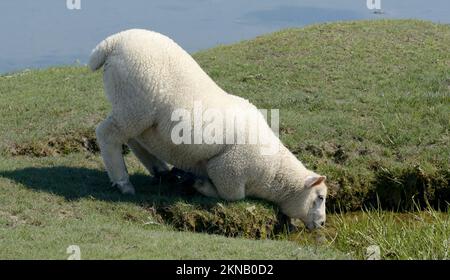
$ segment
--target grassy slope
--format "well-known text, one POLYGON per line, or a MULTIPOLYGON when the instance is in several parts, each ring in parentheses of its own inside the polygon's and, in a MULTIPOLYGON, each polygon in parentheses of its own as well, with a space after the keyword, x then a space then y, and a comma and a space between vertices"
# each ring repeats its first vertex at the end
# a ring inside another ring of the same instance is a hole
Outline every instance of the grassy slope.
POLYGON ((413 194, 423 202, 425 197, 433 204, 438 204, 438 198, 450 200, 450 151, 449 146, 450 106, 450 27, 417 21, 376 21, 317 25, 301 29, 290 29, 230 46, 219 47, 197 54, 198 61, 219 84, 229 92, 248 98, 260 108, 280 108, 282 138, 304 163, 328 176, 330 184, 341 188, 336 199, 346 208, 355 209, 368 200, 374 202, 376 189, 384 206, 396 207, 400 203, 407 208, 413 194))
POLYGON ((79 245, 82 259, 253 259, 298 259, 349 258, 333 249, 304 246, 299 248, 298 244, 284 240, 253 240, 241 238, 228 238, 217 235, 174 231, 154 210, 154 202, 162 199, 171 200, 169 204, 183 203, 172 197, 161 197, 157 186, 150 186, 147 179, 142 175, 143 170, 134 157, 128 156, 127 160, 133 181, 137 182, 139 194, 135 197, 125 197, 109 187, 108 179, 102 169, 102 163, 99 156, 86 154, 71 154, 64 157, 51 157, 39 158, 19 157, 3 159, 0 164, 0 259, 63 259, 67 258, 66 249, 69 245, 79 245))
MULTIPOLYGON (((369 22, 323 24, 300 29, 290 29, 230 46, 223 46, 193 55, 207 72, 227 91, 248 98, 260 108, 281 108, 283 140, 305 164, 328 176, 330 185, 341 187, 331 200, 332 207, 339 201, 345 208, 356 209, 367 201, 373 201, 376 191, 386 206, 408 205, 406 198, 417 193, 420 201, 426 196, 432 204, 449 197, 449 159, 450 27, 415 21, 379 21, 369 22)), ((142 168, 131 155, 126 157, 140 194, 134 199, 125 199, 110 189, 98 155, 94 153, 93 129, 109 110, 102 88, 101 73, 91 73, 85 68, 65 67, 0 76, 0 151, 2 155, 0 172, 0 257, 40 257, 65 258, 64 249, 73 242, 86 248, 85 258, 119 257, 151 258, 256 257, 260 258, 325 257, 343 256, 320 247, 318 252, 297 253, 295 243, 272 241, 258 243, 246 240, 172 232, 171 227, 236 236, 252 237, 270 235, 276 221, 276 211, 269 205, 255 201, 229 203, 206 200, 197 196, 180 196, 178 192, 149 184, 142 168), (224 254, 208 249, 224 242, 231 245, 224 254), (143 224, 151 218, 166 225, 154 226, 143 224), (172 245, 168 236, 176 236, 181 241, 172 245), (161 252, 158 246, 169 246, 169 252, 161 252), (182 242, 199 245, 181 246, 182 242)), ((380 244, 385 258, 442 258, 447 252, 443 243, 450 234, 448 216, 433 212, 418 214, 399 223, 397 217, 390 214, 368 212, 354 217, 335 215, 330 217, 329 230, 322 233, 328 245, 361 257, 366 245, 380 244), (432 248, 437 248, 432 252, 417 243, 432 248)), ((316 236, 303 233, 289 237, 306 244, 316 243, 316 236)))

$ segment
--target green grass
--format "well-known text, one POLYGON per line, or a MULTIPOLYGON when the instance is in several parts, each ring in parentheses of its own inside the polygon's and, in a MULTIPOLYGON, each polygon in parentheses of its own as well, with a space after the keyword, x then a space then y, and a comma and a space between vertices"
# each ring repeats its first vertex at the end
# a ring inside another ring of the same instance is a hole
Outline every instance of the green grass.
POLYGON ((111 110, 103 93, 101 71, 92 74, 86 67, 60 67, 0 75, 0 258, 66 258, 66 246, 73 244, 81 246, 83 258, 361 258, 369 245, 379 245, 384 259, 446 258, 450 234, 448 213, 431 209, 445 209, 450 199, 449 127, 450 123, 450 26, 410 20, 384 20, 323 24, 298 29, 289 29, 228 46, 221 46, 194 54, 195 58, 220 86, 229 92, 247 98, 260 108, 280 108, 282 141, 309 167, 327 175, 331 193, 327 209, 343 211, 329 216, 327 229, 316 232, 283 233, 277 207, 261 201, 250 200, 234 203, 203 198, 184 186, 168 182, 154 183, 131 153, 126 157, 138 195, 132 198, 123 196, 110 187, 95 142, 94 127, 111 110), (379 209, 414 210, 410 214, 373 210, 351 213, 344 211, 364 209, 373 204, 379 209))
POLYGON ((423 205, 427 201, 434 206, 450 200, 450 148, 450 26, 410 20, 397 21, 384 20, 361 22, 322 24, 299 29, 289 29, 233 45, 220 47, 199 53, 195 57, 213 78, 227 91, 248 98, 260 108, 280 108, 282 139, 288 146, 309 167, 327 175, 330 185, 340 189, 330 202, 329 206, 355 210, 368 203, 376 203, 376 193, 381 198, 382 207, 398 208, 410 208, 413 195, 423 205))
POLYGON ((367 248, 374 245, 379 246, 381 259, 400 259, 404 260, 419 259, 448 259, 450 250, 450 212, 439 212, 432 209, 425 211, 416 211, 408 213, 399 213, 384 211, 366 211, 351 213, 330 215, 326 229, 313 233, 298 232, 288 238, 305 245, 318 244, 323 248, 334 248, 347 253, 358 259, 365 259, 367 255, 367 248))
MULTIPOLYGON (((284 240, 256 240, 246 239, 245 231, 233 238, 203 233, 191 233, 187 227, 185 231, 176 231, 176 222, 171 223, 170 219, 161 217, 162 210, 175 212, 174 216, 186 218, 186 213, 179 213, 186 204, 186 200, 172 189, 150 184, 148 179, 143 174, 142 168, 134 157, 127 156, 127 161, 139 194, 134 197, 126 197, 110 187, 99 156, 78 153, 60 157, 31 158, 20 156, 0 161, 0 259, 67 259, 66 248, 71 245, 79 245, 82 259, 287 259, 321 259, 350 258, 347 254, 341 253, 334 249, 314 246, 300 246, 295 242, 284 240)), ((226 209, 231 213, 239 213, 248 202, 240 202, 226 209)), ((199 196, 190 196, 189 205, 198 205, 206 199, 199 196)), ((256 223, 250 226, 258 227, 256 223)))

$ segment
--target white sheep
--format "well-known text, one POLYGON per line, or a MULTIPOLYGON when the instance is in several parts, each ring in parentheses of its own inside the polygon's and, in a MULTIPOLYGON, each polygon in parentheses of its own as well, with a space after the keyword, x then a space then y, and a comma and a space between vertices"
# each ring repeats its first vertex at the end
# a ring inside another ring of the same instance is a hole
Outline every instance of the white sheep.
MULTIPOLYGON (((95 130, 105 166, 112 183, 124 193, 134 194, 134 188, 129 180, 121 149, 122 144, 126 143, 151 174, 167 171, 173 166, 194 173, 198 178, 193 186, 204 195, 232 201, 242 199, 247 196, 265 199, 276 203, 284 214, 292 218, 300 218, 308 228, 312 229, 323 225, 325 221, 325 201, 327 190, 325 178, 307 169, 279 140, 265 121, 261 127, 279 148, 276 153, 265 155, 260 152, 261 143, 253 144, 174 144, 171 134, 176 124, 171 118, 173 112, 181 108, 193 111, 195 102, 201 102, 204 110, 214 108, 222 112, 230 108, 245 112, 256 108, 246 100, 227 93, 220 88, 201 68, 192 57, 168 37, 152 31, 134 29, 118 33, 107 38, 97 45, 91 55, 89 65, 93 72, 104 65, 104 85, 106 94, 112 105, 112 112, 95 130)), ((246 123, 255 124, 253 120, 246 123)))

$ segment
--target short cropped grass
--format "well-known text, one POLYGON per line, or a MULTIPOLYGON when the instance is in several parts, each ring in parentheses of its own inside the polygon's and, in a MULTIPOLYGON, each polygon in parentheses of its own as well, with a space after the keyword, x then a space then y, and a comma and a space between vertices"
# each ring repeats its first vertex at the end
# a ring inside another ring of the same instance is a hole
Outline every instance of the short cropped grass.
POLYGON ((287 29, 229 46, 221 46, 194 54, 194 58, 217 83, 229 92, 246 98, 262 109, 280 109, 282 139, 304 164, 327 177, 330 193, 328 203, 329 217, 326 229, 309 234, 300 225, 299 232, 288 234, 275 205, 257 200, 249 200, 233 203, 201 197, 190 188, 177 183, 152 181, 132 154, 127 154, 126 159, 138 194, 132 198, 123 196, 110 186, 99 155, 94 133, 95 127, 111 110, 103 92, 101 72, 92 73, 85 67, 59 67, 0 75, 0 258, 66 258, 65 248, 71 244, 80 245, 84 258, 362 258, 369 245, 380 246, 382 259, 440 259, 448 257, 450 180, 450 46, 450 26, 411 20, 383 20, 323 24, 297 29, 287 29))
POLYGON ((132 175, 131 179, 137 188, 139 194, 134 197, 127 197, 110 187, 99 156, 78 153, 60 157, 46 157, 34 159, 30 164, 30 157, 17 157, 0 161, 0 259, 65 259, 69 256, 66 252, 67 246, 76 245, 80 247, 82 259, 335 259, 350 258, 351 256, 330 248, 316 248, 316 246, 301 246, 296 242, 285 240, 270 240, 266 238, 256 240, 244 229, 257 231, 266 228, 258 209, 274 214, 272 208, 265 208, 257 203, 243 202, 226 207, 226 211, 232 215, 238 215, 247 208, 251 208, 255 217, 259 217, 260 223, 250 224, 252 214, 242 215, 242 224, 232 216, 224 217, 230 221, 230 226, 215 225, 212 219, 202 218, 212 223, 195 228, 195 221, 203 221, 197 215, 214 215, 206 210, 198 210, 196 214, 191 208, 202 207, 208 204, 224 208, 227 202, 210 201, 200 196, 181 196, 175 189, 151 183, 134 157, 128 156, 127 161, 132 175), (228 234, 219 231, 220 228, 229 228, 228 234), (211 234, 214 226, 221 235, 211 234), (194 220, 194 225, 190 224, 189 217, 194 220), (167 213, 173 213, 171 217, 167 217, 167 213))

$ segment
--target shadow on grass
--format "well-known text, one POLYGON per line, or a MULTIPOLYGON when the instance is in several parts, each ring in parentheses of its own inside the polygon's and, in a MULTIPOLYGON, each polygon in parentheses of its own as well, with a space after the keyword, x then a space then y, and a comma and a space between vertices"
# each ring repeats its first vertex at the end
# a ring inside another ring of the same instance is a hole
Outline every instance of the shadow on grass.
POLYGON ((143 174, 134 174, 129 177, 136 189, 136 196, 125 195, 121 194, 117 188, 112 187, 105 171, 85 168, 69 167, 59 166, 57 167, 32 167, 11 171, 0 171, 0 177, 8 178, 33 190, 49 192, 50 193, 61 196, 68 200, 76 200, 86 197, 92 197, 99 200, 110 201, 127 201, 139 203, 155 200, 164 200, 163 202, 177 201, 181 199, 186 200, 198 200, 198 203, 214 203, 218 201, 216 200, 200 196, 190 184, 177 179, 172 176, 160 179, 159 182, 156 178, 143 174))
POLYGON ((171 174, 157 182, 152 177, 141 174, 130 175, 130 179, 136 189, 136 196, 123 195, 116 189, 112 187, 105 172, 99 170, 84 168, 57 166, 59 167, 32 167, 11 171, 0 171, 0 177, 8 178, 30 189, 46 192, 64 197, 67 201, 75 201, 79 199, 91 197, 98 200, 114 202, 133 202, 147 209, 151 208, 154 213, 163 222, 181 230, 219 234, 234 237, 265 238, 270 237, 284 230, 287 222, 274 205, 258 200, 248 200, 237 202, 228 202, 202 196, 193 189, 191 182, 175 177, 171 174))

